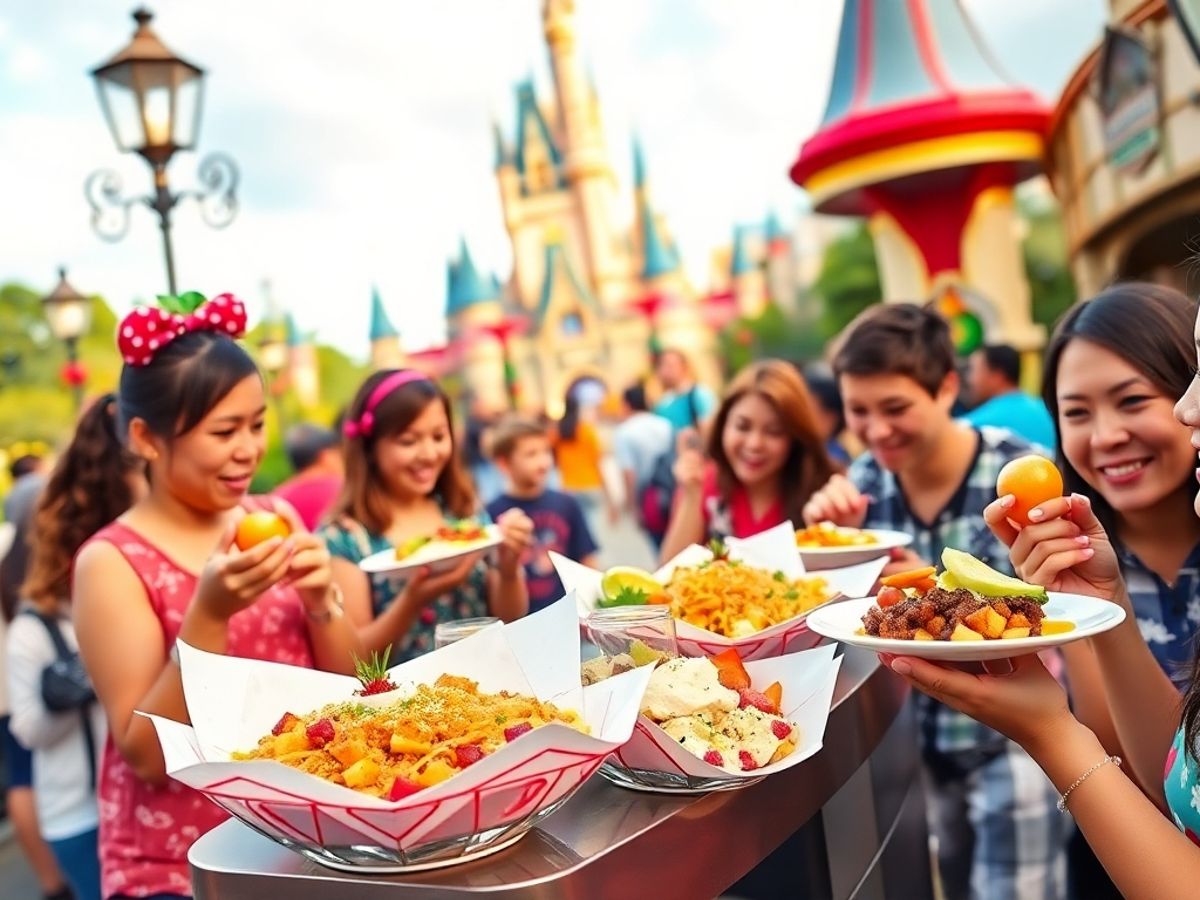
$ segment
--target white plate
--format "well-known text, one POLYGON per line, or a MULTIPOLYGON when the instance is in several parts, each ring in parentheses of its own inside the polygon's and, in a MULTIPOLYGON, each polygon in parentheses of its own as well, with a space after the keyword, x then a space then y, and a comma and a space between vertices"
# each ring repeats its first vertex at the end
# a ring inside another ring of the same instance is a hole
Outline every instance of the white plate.
POLYGON ((912 656, 933 660, 966 662, 1000 659, 1026 655, 1096 635, 1115 627, 1125 620, 1125 611, 1115 603, 1089 596, 1052 592, 1044 608, 1047 619, 1073 622, 1076 627, 1070 631, 1049 636, 964 642, 885 639, 857 633, 862 627, 862 618, 875 603, 874 598, 849 600, 819 608, 809 614, 807 621, 811 630, 839 642, 873 651, 912 656))
POLYGON ((393 547, 367 557, 359 562, 359 567, 369 574, 393 573, 428 566, 435 572, 442 571, 451 566, 453 562, 464 555, 492 549, 503 542, 498 527, 494 524, 485 526, 486 538, 468 542, 431 541, 404 559, 397 561, 393 547))
POLYGON ((877 538, 877 542, 872 544, 835 547, 797 547, 806 570, 810 571, 854 565, 886 555, 894 548, 909 546, 913 539, 909 533, 880 529, 863 529, 877 538))

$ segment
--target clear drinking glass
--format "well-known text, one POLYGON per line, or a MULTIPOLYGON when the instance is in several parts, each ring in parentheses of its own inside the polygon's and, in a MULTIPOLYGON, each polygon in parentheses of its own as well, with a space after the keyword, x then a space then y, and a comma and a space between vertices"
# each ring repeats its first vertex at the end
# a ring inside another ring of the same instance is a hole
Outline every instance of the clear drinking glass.
POLYGON ((438 623, 435 629, 435 650, 468 637, 493 624, 502 621, 496 617, 476 617, 438 623))
POLYGON ((586 628, 590 640, 604 656, 611 658, 624 654, 632 657, 634 664, 639 665, 679 655, 674 620, 667 605, 639 605, 614 607, 594 610, 586 619, 586 628))

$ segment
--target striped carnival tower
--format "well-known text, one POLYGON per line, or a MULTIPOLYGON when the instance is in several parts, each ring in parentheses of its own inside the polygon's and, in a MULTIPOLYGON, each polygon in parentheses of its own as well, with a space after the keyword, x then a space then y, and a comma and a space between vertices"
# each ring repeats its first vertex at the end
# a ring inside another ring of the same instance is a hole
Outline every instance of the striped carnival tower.
POLYGON ((807 191, 818 213, 867 217, 874 240, 886 301, 936 300, 953 325, 960 351, 967 352, 982 341, 1010 343, 1031 356, 1044 343, 1044 331, 1032 322, 1013 195, 1015 185, 1041 172, 1050 109, 1037 95, 1013 82, 1002 72, 958 0, 845 0, 831 89, 819 130, 803 144, 790 172, 793 180, 807 191))

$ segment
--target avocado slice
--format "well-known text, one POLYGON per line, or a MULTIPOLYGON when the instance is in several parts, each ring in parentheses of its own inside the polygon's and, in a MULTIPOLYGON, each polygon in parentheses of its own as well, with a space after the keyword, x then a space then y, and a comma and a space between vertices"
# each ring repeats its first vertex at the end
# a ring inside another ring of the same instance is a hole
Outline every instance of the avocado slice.
POLYGON ((948 583, 953 583, 957 587, 965 588, 985 597, 996 597, 1011 596, 1028 597, 1043 605, 1049 598, 1044 587, 1029 584, 995 570, 969 554, 952 548, 946 548, 942 554, 943 576, 938 581, 948 588, 948 583))

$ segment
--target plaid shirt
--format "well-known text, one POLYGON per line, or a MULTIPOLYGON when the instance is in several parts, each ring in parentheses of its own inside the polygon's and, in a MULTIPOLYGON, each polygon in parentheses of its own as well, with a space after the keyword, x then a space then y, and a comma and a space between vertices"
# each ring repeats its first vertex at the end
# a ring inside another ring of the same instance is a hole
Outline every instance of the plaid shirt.
POLYGON ((1194 650, 1193 637, 1200 626, 1200 544, 1189 553, 1172 586, 1166 583, 1131 551, 1124 547, 1119 550, 1121 566, 1140 632, 1162 668, 1181 688, 1187 683, 1194 650))
MULTIPOLYGON (((864 527, 897 530, 913 535, 912 551, 931 564, 939 563, 943 549, 950 547, 967 552, 994 568, 1009 574, 1013 573, 1008 549, 988 528, 982 517, 983 510, 996 496, 996 483, 1000 468, 1013 459, 1033 452, 1033 445, 1006 430, 984 426, 978 429, 980 435, 975 458, 962 484, 932 523, 924 523, 911 511, 896 475, 885 470, 868 454, 862 454, 850 467, 848 476, 860 491, 871 498, 864 527)), ((970 753, 1002 753, 1006 743, 1005 737, 965 715, 955 711, 922 694, 917 694, 916 700, 923 747, 927 754, 970 753)))

